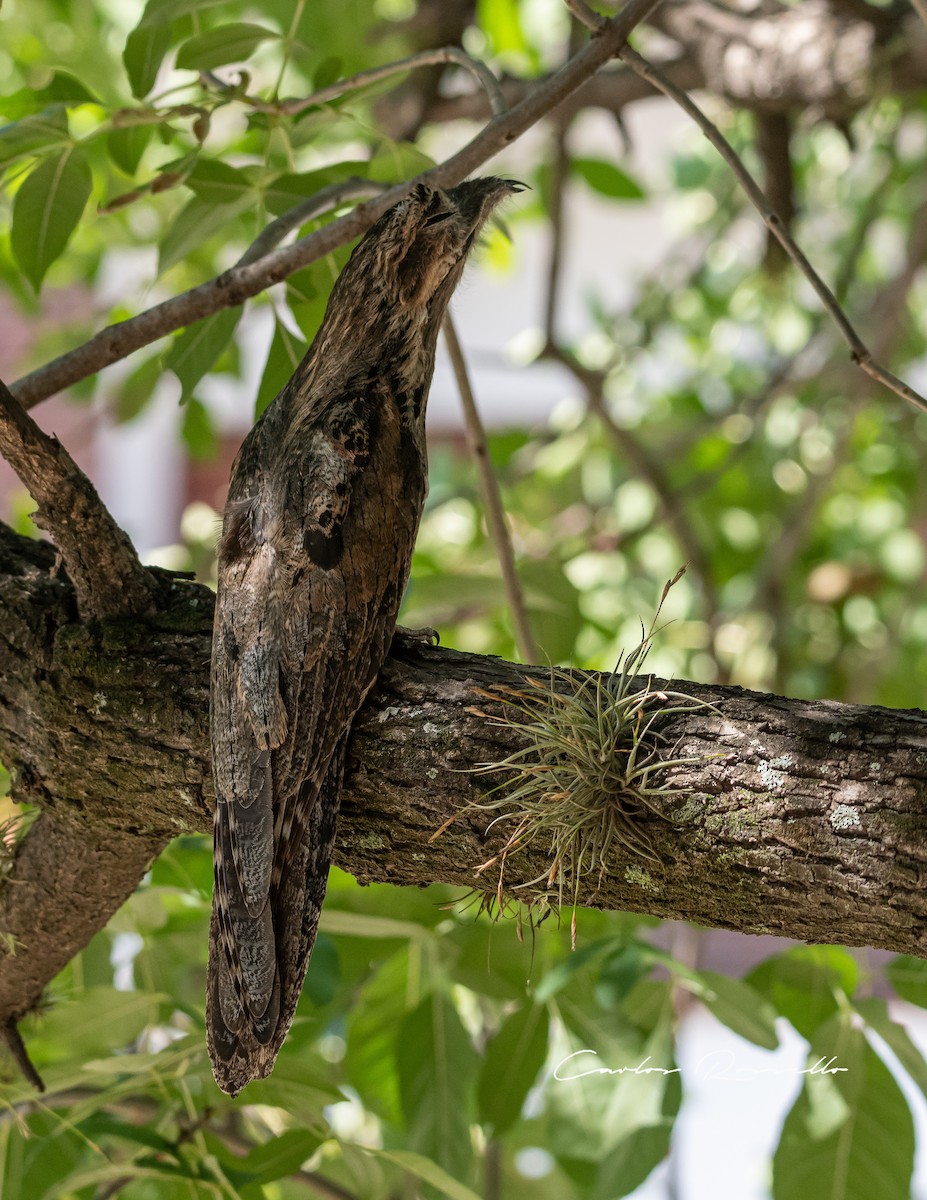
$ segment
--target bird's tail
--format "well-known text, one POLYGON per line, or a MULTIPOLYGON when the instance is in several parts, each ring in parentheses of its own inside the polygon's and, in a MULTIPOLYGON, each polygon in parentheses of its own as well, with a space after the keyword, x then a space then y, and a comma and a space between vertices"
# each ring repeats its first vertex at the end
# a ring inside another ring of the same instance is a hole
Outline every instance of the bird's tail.
POLYGON ((337 746, 321 784, 307 778, 295 807, 303 828, 294 827, 286 843, 291 855, 270 893, 277 969, 275 989, 280 999, 272 1031, 243 1016, 227 957, 221 911, 214 898, 210 932, 206 1014, 207 1042, 216 1082, 223 1091, 234 1096, 251 1081, 269 1075, 294 1016, 316 936, 332 856, 344 767, 347 737, 337 746))

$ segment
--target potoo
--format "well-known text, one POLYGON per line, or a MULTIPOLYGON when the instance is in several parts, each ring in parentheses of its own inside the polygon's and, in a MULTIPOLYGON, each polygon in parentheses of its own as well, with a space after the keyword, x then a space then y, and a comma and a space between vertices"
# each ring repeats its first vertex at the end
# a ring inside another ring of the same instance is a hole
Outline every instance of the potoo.
POLYGON ((443 192, 420 184, 366 233, 335 283, 321 327, 298 369, 246 438, 233 467, 220 544, 211 677, 211 744, 215 792, 214 891, 208 967, 207 1028, 210 1055, 218 1085, 233 1096, 251 1080, 268 1075, 294 1015, 315 938, 331 859, 349 728, 390 647, 427 488, 425 409, 439 328, 476 236, 496 204, 522 186, 508 180, 482 177, 443 192))

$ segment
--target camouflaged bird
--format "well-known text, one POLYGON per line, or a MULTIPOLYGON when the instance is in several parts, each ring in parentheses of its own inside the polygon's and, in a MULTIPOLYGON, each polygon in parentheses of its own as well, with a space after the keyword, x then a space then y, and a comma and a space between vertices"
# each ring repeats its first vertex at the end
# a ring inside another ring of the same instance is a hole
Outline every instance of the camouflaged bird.
POLYGON ((270 1071, 293 1017, 314 942, 330 865, 346 746, 351 723, 389 650, 427 488, 425 409, 439 328, 475 237, 497 203, 522 186, 509 180, 481 178, 441 192, 421 184, 380 219, 359 243, 335 284, 321 327, 297 371, 248 435, 234 464, 220 543, 211 678, 211 742, 215 793, 215 882, 208 971, 207 1022, 209 1050, 217 1083, 231 1095, 270 1071))

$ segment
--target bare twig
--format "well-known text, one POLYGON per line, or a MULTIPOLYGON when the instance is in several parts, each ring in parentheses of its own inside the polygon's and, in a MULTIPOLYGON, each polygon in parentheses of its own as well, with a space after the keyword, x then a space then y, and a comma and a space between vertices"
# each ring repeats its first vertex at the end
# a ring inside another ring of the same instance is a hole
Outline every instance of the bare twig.
POLYGON ((606 22, 606 18, 592 10, 585 0, 564 0, 565 5, 574 17, 583 25, 597 35, 601 31, 606 22))
POLYGON ((282 101, 276 104, 259 101, 248 101, 262 110, 294 115, 304 111, 308 108, 329 102, 349 92, 390 77, 423 66, 445 64, 454 64, 469 72, 486 92, 493 114, 497 115, 505 111, 506 105, 498 80, 486 65, 456 46, 446 46, 420 52, 401 60, 363 71, 334 83, 305 98, 282 101))
POLYGON ((14 1019, 10 1018, 0 1026, 0 1038, 6 1045, 16 1065, 28 1083, 40 1092, 45 1092, 45 1084, 30 1058, 27 1051, 14 1019))
POLYGON ((11 465, 39 506, 33 520, 52 535, 74 586, 82 617, 90 620, 148 611, 152 602, 152 579, 141 565, 127 534, 119 527, 101 501, 93 485, 56 438, 44 433, 0 380, 0 453, 11 465))
POLYGON ((469 445, 476 461, 489 530, 499 562, 506 596, 512 619, 519 652, 524 662, 535 663, 539 661, 538 649, 533 637, 516 568, 514 552, 506 520, 500 489, 491 464, 486 436, 475 400, 462 350, 449 313, 445 318, 443 329, 461 400, 469 445))
POLYGON ((343 182, 328 186, 289 209, 267 225, 236 263, 236 267, 242 267, 259 260, 271 252, 289 233, 347 200, 375 196, 385 191, 388 185, 358 177, 353 177, 343 182))
POLYGON ((789 234, 778 214, 771 209, 765 196, 730 144, 687 94, 663 77, 660 72, 626 45, 618 54, 630 67, 686 111, 721 155, 772 233, 815 291, 822 305, 830 315, 850 349, 852 360, 868 375, 923 411, 927 411, 927 400, 875 360, 835 298, 833 293, 789 234))
POLYGON ((453 186, 512 142, 575 91, 619 51, 634 28, 648 17, 661 0, 630 0, 623 10, 603 27, 601 35, 589 41, 568 63, 511 109, 489 122, 466 146, 440 164, 412 180, 396 186, 316 232, 251 264, 233 269, 124 321, 106 328, 82 345, 15 382, 11 390, 27 408, 160 338, 220 310, 237 305, 363 233, 416 182, 423 181, 437 187, 453 186))
POLYGON ((912 6, 924 22, 927 25, 927 0, 911 0, 912 6))

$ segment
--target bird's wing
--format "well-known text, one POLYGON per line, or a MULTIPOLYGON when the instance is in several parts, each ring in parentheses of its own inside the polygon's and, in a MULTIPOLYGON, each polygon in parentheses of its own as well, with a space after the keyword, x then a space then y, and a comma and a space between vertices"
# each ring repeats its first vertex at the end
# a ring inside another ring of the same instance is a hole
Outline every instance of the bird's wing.
MULTIPOLYGON (((296 1005, 287 999, 283 1028, 277 1037, 281 1003, 280 947, 302 924, 299 910, 282 914, 274 895, 289 867, 299 870, 319 791, 335 749, 345 733, 320 702, 333 683, 329 660, 341 650, 344 603, 338 569, 353 481, 368 461, 367 432, 360 422, 346 421, 315 431, 302 444, 305 460, 284 473, 289 492, 284 504, 300 518, 296 535, 257 488, 251 496, 242 475, 237 476, 223 527, 214 636, 211 711, 212 746, 216 792, 214 909, 209 989, 211 1036, 217 1070, 249 1048, 257 1064, 266 1058, 268 1070, 296 1005), (293 780, 294 767, 307 762, 307 777, 293 780)), ((311 852, 313 871, 322 873, 322 892, 331 854, 331 838, 311 852)), ((263 1069, 253 1064, 240 1086, 263 1069)), ((304 954, 287 953, 286 957, 308 959, 311 937, 304 954)))

